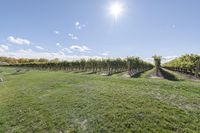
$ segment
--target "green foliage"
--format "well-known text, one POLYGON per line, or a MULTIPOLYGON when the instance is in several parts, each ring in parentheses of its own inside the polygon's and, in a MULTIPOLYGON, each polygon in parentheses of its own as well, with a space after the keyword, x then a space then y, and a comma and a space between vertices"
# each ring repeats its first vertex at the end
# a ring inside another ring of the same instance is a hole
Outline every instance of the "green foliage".
MULTIPOLYGON (((52 70, 56 70, 75 71, 86 71, 94 73, 101 72, 105 72, 109 75, 120 72, 128 71, 129 75, 131 75, 131 76, 137 73, 145 71, 150 69, 154 66, 152 64, 145 62, 138 58, 134 57, 128 57, 127 59, 123 59, 119 58, 115 59, 91 59, 87 60, 83 59, 74 61, 58 61, 58 59, 53 60, 49 61, 45 60, 46 59, 41 59, 36 62, 30 62, 29 60, 25 63, 17 63, 11 64, 10 65, 10 66, 19 67, 26 67, 34 69, 39 69, 43 70, 45 69, 52 70)), ((21 60, 20 58, 18 61, 19 62, 19 60, 21 60)))
POLYGON ((198 76, 199 69, 200 57, 199 55, 192 54, 188 55, 190 54, 185 54, 187 55, 184 55, 179 58, 177 58, 165 64, 164 63, 164 67, 168 68, 169 69, 176 70, 181 72, 193 74, 196 73, 197 75, 195 76, 198 76))
POLYGON ((16 59, 18 58, 4 57, 0 57, 0 62, 5 62, 11 64, 21 64, 25 63, 23 64, 28 63, 45 63, 49 62, 49 60, 42 58, 38 59, 34 59, 22 58, 16 59))
POLYGON ((161 58, 163 57, 159 56, 156 55, 154 56, 153 57, 156 69, 157 67, 158 69, 161 65, 161 58))

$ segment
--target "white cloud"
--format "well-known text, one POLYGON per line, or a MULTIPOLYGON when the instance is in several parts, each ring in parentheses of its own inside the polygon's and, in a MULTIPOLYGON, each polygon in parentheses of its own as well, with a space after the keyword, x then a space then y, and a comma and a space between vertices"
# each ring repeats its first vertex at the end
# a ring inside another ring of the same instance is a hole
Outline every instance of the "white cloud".
POLYGON ((96 56, 86 56, 82 55, 84 56, 72 55, 66 55, 63 51, 53 52, 42 52, 32 51, 31 49, 23 50, 24 49, 14 52, 8 52, 4 53, 0 52, 0 56, 3 56, 17 58, 25 58, 34 59, 32 58, 37 59, 41 58, 50 59, 48 60, 57 58, 61 60, 66 60, 70 61, 79 60, 84 58, 85 59, 91 59, 89 58, 96 59, 101 59, 104 57, 96 56))
POLYGON ((83 24, 82 23, 81 25, 79 21, 78 21, 76 22, 75 23, 75 28, 80 30, 85 27, 87 26, 83 24))
POLYGON ((82 46, 77 45, 74 45, 70 46, 68 49, 68 47, 61 49, 62 52, 66 52, 70 54, 75 52, 79 52, 84 53, 85 52, 89 52, 91 49, 84 45, 82 46))
MULTIPOLYGON (((172 60, 178 57, 179 56, 165 56, 163 57, 162 58, 161 63, 163 64, 172 60)), ((142 59, 147 62, 154 63, 154 59, 152 58, 144 58, 146 59, 142 59)))
POLYGON ((60 43, 56 43, 56 46, 61 47, 62 47, 60 43))
POLYGON ((54 31, 55 34, 58 35, 60 34, 60 31, 54 31))
POLYGON ((85 46, 74 45, 70 46, 70 49, 75 51, 84 52, 89 52, 91 49, 86 46, 85 46))
POLYGON ((44 48, 40 46, 36 46, 34 47, 40 50, 44 50, 44 48))
POLYGON ((27 50, 22 49, 20 50, 18 50, 17 53, 24 54, 31 54, 33 52, 32 49, 25 49, 27 50))
POLYGON ((71 54, 72 53, 74 52, 68 48, 64 48, 60 51, 66 52, 71 54))
POLYGON ((31 42, 29 40, 15 37, 11 36, 9 36, 8 39, 9 42, 20 45, 30 45, 31 42))
POLYGON ((77 21, 75 24, 75 26, 79 26, 81 24, 77 21))
POLYGON ((78 40, 79 38, 73 34, 69 33, 68 36, 73 40, 78 40))
POLYGON ((9 47, 5 45, 1 44, 0 47, 0 52, 5 52, 9 50, 9 47))
POLYGON ((104 52, 102 53, 101 54, 101 55, 106 56, 110 55, 109 54, 109 52, 104 52))
POLYGON ((154 62, 153 58, 141 58, 145 61, 153 64, 154 62))
POLYGON ((177 58, 179 56, 164 56, 166 57, 162 57, 162 63, 164 63, 168 62, 177 58))

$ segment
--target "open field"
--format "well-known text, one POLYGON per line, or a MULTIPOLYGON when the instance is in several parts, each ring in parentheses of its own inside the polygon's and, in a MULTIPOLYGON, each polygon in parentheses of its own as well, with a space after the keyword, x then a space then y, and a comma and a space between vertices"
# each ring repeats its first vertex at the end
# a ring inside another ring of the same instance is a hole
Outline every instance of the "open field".
POLYGON ((6 132, 10 133, 15 132, 62 132, 60 133, 69 132, 166 132, 189 132, 200 132, 200 82, 185 80, 175 81, 171 81, 163 79, 151 79, 140 76, 143 78, 128 78, 121 76, 102 76, 93 74, 89 75, 80 73, 68 73, 60 71, 56 72, 42 71, 29 71, 16 73, 16 70, 12 68, 0 68, 0 74, 4 81, 0 83, 0 132, 6 132))
POLYGON ((200 133, 200 16, 197 12, 200 12, 200 0, 187 0, 183 1, 179 0, 102 0, 1 0, 0 9, 0 14, 1 18, 0 25, 1 32, 0 37, 0 133, 200 133))

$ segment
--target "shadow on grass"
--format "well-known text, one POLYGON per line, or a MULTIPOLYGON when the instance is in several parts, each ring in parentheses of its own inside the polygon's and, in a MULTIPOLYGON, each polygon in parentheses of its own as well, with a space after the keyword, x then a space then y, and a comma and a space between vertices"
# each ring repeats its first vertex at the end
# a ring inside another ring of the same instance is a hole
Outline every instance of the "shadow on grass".
POLYGON ((151 69, 149 70, 148 70, 141 72, 138 73, 133 75, 133 76, 130 77, 132 78, 139 78, 145 73, 148 71, 149 71, 153 70, 151 69))
POLYGON ((11 75, 19 75, 27 73, 25 72, 15 72, 13 73, 9 74, 11 75))
POLYGON ((113 72, 109 74, 106 75, 108 76, 119 76, 123 75, 124 72, 127 72, 125 71, 121 71, 117 72, 113 72))
POLYGON ((120 71, 118 72, 113 72, 112 75, 115 74, 119 74, 127 71, 120 71))
POLYGON ((171 81, 179 81, 181 80, 177 79, 177 77, 171 73, 162 69, 160 69, 161 75, 162 73, 163 78, 171 81))
POLYGON ((98 72, 86 72, 88 73, 83 73, 87 75, 96 74, 98 72))
MULTIPOLYGON (((112 75, 121 73, 123 72, 115 72, 108 74, 109 73, 104 73, 105 75, 103 76, 112 76, 112 75)), ((88 75, 93 74, 99 74, 97 73, 101 74, 100 73, 104 74, 101 72, 86 72, 88 73, 84 73, 88 75)))
POLYGON ((132 78, 140 78, 141 76, 144 72, 140 72, 140 73, 135 74, 130 77, 132 78))
POLYGON ((87 71, 73 71, 75 72, 71 71, 74 73, 83 73, 87 71))
POLYGON ((11 75, 17 75, 24 74, 30 71, 29 69, 17 69, 16 71, 10 74, 11 75))

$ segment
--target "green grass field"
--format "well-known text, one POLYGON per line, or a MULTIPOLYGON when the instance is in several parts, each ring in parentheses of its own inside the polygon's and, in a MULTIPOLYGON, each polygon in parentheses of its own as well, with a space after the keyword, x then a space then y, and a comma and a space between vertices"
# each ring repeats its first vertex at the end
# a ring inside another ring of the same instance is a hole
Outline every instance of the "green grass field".
POLYGON ((15 73, 16 70, 11 68, 0 68, 0 77, 2 77, 4 81, 0 83, 0 133, 31 132, 42 133, 49 132, 56 133, 87 132, 91 133, 100 132, 102 133, 113 132, 125 133, 130 132, 172 132, 187 133, 200 132, 200 82, 186 80, 176 81, 171 81, 163 79, 135 78, 128 78, 121 76, 102 76, 94 74, 90 75, 78 73, 54 72, 42 71, 34 71, 15 73))

